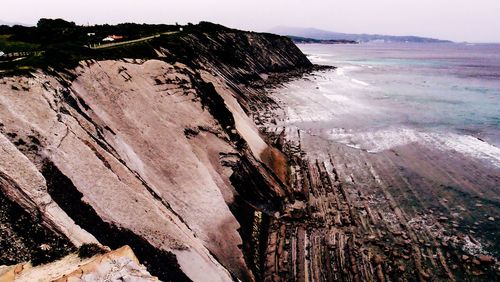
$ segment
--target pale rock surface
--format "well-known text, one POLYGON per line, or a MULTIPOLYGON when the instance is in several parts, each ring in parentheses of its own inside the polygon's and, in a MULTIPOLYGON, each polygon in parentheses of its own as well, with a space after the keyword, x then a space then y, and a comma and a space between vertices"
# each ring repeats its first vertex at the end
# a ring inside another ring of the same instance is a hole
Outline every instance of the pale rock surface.
POLYGON ((0 268, 0 282, 8 282, 12 281, 21 282, 30 282, 34 281, 43 282, 49 281, 66 282, 115 281, 128 281, 132 282, 159 281, 156 277, 151 276, 144 266, 142 266, 133 252, 127 245, 121 248, 101 255, 97 255, 87 259, 81 259, 75 254, 71 254, 55 262, 39 266, 33 267, 30 263, 17 265, 9 267, 0 268))
POLYGON ((45 180, 37 169, 4 135, 0 134, 0 184, 0 188, 5 187, 3 192, 11 197, 16 199, 18 204, 33 212, 37 210, 41 211, 44 219, 43 223, 54 231, 64 234, 75 246, 79 246, 84 243, 98 243, 94 236, 82 229, 55 203, 47 192, 45 180))
MULTIPOLYGON (((82 63, 75 71, 77 78, 71 83, 70 93, 64 93, 64 87, 54 77, 39 73, 27 80, 30 91, 12 91, 11 86, 16 78, 5 78, 0 87, 0 116, 7 132, 16 132, 21 139, 36 132, 44 147, 39 155, 48 159, 66 176, 83 195, 83 201, 89 204, 104 221, 132 231, 145 239, 155 247, 175 254, 182 270, 193 281, 232 281, 226 267, 238 275, 249 275, 239 272, 246 268, 241 250, 238 246, 242 244, 238 231, 239 225, 228 207, 234 196, 234 188, 230 185, 228 169, 221 166, 216 155, 236 153, 217 122, 201 104, 190 82, 191 71, 181 64, 171 65, 161 61, 151 60, 138 62, 106 61, 82 63), (213 128, 190 138, 184 134, 185 128, 213 128), (64 103, 64 94, 73 97, 82 113, 64 103)), ((54 225, 65 234, 80 229, 65 225, 64 213, 52 204, 51 208, 58 211, 45 214, 48 219, 57 216, 54 225)), ((256 143, 256 152, 260 152, 265 145, 253 128, 245 128, 240 131, 251 144, 256 143)), ((21 179, 37 179, 43 188, 43 177, 36 175, 40 161, 38 157, 31 157, 31 169, 35 176, 21 179)), ((251 122, 239 108, 235 111, 245 123, 251 122)), ((88 235, 74 242, 93 239, 88 235)), ((25 156, 23 166, 28 167, 30 163, 25 156)), ((41 196, 27 195, 33 201, 41 196)))

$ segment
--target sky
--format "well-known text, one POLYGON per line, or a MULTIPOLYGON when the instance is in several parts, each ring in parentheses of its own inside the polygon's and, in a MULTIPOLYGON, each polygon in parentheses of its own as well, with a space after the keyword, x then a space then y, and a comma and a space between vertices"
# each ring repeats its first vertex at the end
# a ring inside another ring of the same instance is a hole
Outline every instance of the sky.
POLYGON ((211 21, 235 28, 258 31, 266 31, 276 26, 310 27, 339 32, 354 33, 373 33, 389 35, 411 35, 431 37, 456 41, 481 42, 500 42, 500 0, 254 0, 248 1, 234 0, 77 0, 3 0, 0 6, 0 20, 20 23, 35 24, 39 18, 62 18, 82 24, 134 22, 143 23, 196 23, 200 21, 211 21))

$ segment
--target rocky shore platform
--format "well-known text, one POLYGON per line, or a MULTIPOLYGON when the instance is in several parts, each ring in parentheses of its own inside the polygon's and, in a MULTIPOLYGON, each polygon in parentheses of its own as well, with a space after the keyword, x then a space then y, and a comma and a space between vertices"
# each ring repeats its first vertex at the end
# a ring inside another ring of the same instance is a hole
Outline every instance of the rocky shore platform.
MULTIPOLYGON (((468 160, 461 159, 417 145, 403 147, 380 154, 374 154, 326 141, 312 133, 304 131, 288 124, 286 91, 278 84, 270 84, 265 92, 274 102, 257 106, 254 120, 266 140, 284 153, 288 161, 288 198, 281 210, 267 219, 267 245, 263 262, 263 280, 268 281, 496 281, 499 276, 499 268, 495 222, 498 218, 498 205, 494 201, 498 180, 494 170, 468 160), (458 187, 472 187, 470 195, 454 187, 435 186, 444 179, 439 172, 428 164, 440 165, 448 171, 446 175, 456 181, 458 187), (407 175, 407 169, 417 165, 424 175, 431 173, 436 182, 425 182, 415 185, 415 176, 407 175), (479 195, 491 194, 490 202, 484 196, 474 197, 476 191, 473 187, 481 187, 479 195), (403 163, 401 159, 412 157, 413 163, 403 163), (398 163, 402 166, 399 171, 394 171, 393 166, 398 163), (483 177, 475 177, 480 171, 484 173, 483 177), (468 166, 468 171, 461 171, 462 166, 468 166)), ((326 69, 301 76, 295 79, 312 79, 326 69)))

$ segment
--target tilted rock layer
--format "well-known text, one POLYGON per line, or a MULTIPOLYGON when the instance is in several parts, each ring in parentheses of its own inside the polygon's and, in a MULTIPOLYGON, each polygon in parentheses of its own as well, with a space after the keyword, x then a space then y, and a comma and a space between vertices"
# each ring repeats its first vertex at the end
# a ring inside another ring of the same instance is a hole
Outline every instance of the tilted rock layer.
POLYGON ((21 282, 40 281, 38 282, 51 281, 63 282, 70 281, 86 282, 95 281, 159 281, 156 277, 151 276, 143 266, 139 262, 133 251, 127 245, 114 251, 111 251, 104 254, 98 254, 89 258, 82 258, 75 254, 71 254, 55 262, 34 267, 30 264, 20 264, 9 267, 0 267, 0 281, 17 281, 21 282))
POLYGON ((6 248, 12 250, 9 258, 2 254, 0 264, 13 264, 28 259, 59 257, 84 243, 96 243, 115 248, 128 244, 151 273, 162 280, 183 281, 209 281, 256 280, 242 249, 243 241, 239 231, 241 227, 234 213, 239 194, 231 179, 242 160, 247 163, 247 169, 259 175, 272 197, 285 195, 284 156, 277 150, 267 145, 246 112, 253 99, 244 82, 258 80, 267 72, 279 72, 301 67, 310 67, 309 61, 288 39, 270 35, 225 31, 211 35, 203 33, 180 38, 187 47, 197 51, 195 57, 185 58, 176 46, 155 46, 160 59, 91 60, 82 62, 75 69, 62 71, 39 71, 28 76, 0 78, 0 184, 2 199, 24 214, 46 234, 35 238, 26 232, 20 232, 16 215, 10 214, 1 219, 11 225, 2 225, 2 234, 14 234, 41 250, 26 253, 25 257, 16 257, 17 250, 25 249, 26 244, 10 242, 6 248), (226 50, 211 54, 233 43, 229 58, 226 50), (56 238, 52 243, 43 239, 49 235, 56 238))

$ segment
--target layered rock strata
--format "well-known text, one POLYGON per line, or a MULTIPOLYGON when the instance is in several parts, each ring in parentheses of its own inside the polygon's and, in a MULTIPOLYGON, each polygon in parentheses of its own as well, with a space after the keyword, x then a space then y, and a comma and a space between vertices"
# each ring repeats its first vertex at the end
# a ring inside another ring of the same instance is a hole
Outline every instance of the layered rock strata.
POLYGON ((0 78, 0 144, 1 148, 0 183, 3 198, 20 210, 46 234, 54 237, 53 242, 21 231, 23 224, 16 213, 6 214, 2 221, 11 225, 2 225, 2 234, 17 236, 28 242, 7 244, 10 252, 2 252, 0 264, 19 263, 28 259, 37 260, 41 263, 60 257, 85 243, 97 243, 114 249, 128 244, 152 274, 165 281, 254 281, 256 277, 245 249, 253 249, 253 243, 242 239, 240 221, 258 209, 278 208, 286 197, 285 155, 264 141, 246 111, 253 98, 242 95, 250 93, 248 83, 262 79, 266 72, 277 72, 310 67, 309 61, 288 39, 276 36, 220 29, 216 31, 189 34, 163 45, 161 40, 149 46, 158 54, 158 59, 89 60, 70 70, 41 70, 26 76, 0 78), (254 181, 262 187, 249 186, 244 190, 233 180, 240 177, 240 182, 254 181), (259 202, 241 196, 259 194, 259 202), (31 244, 42 251, 25 250, 31 244), (55 254, 48 255, 54 249, 60 250, 55 254), (22 251, 25 256, 16 256, 22 251), (184 44, 181 51, 178 44, 184 44))

